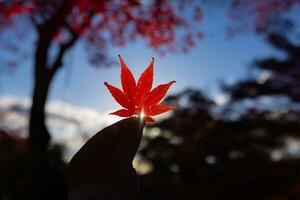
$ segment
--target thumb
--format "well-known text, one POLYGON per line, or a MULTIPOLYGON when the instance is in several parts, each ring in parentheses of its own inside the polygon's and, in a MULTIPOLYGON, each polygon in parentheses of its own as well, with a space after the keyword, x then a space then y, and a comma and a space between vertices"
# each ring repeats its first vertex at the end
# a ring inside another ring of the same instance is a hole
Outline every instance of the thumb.
POLYGON ((141 138, 144 125, 144 121, 138 118, 127 118, 101 130, 89 140, 86 143, 74 156, 70 162, 67 170, 68 178, 68 182, 70 193, 69 200, 84 199, 136 199, 138 191, 137 176, 132 166, 132 162, 140 143, 141 138))

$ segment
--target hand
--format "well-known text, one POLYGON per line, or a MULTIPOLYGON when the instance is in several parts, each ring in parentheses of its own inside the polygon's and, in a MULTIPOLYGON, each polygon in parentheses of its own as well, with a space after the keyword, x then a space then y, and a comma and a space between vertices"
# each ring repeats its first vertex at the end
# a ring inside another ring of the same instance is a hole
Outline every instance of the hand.
POLYGON ((100 131, 88 141, 86 143, 75 155, 70 162, 67 171, 68 175, 69 197, 70 200, 84 200, 103 199, 107 200, 112 199, 120 199, 124 200, 128 199, 132 200, 138 198, 138 185, 136 172, 132 166, 133 159, 138 149, 142 135, 144 124, 144 120, 135 117, 122 120, 100 131))

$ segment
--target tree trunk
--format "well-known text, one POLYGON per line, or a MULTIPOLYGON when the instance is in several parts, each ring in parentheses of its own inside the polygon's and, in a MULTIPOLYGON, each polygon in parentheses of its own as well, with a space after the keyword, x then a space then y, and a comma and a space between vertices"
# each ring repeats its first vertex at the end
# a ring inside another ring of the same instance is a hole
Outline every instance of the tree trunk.
MULTIPOLYGON (((29 130, 28 147, 29 151, 37 151, 42 153, 46 152, 50 139, 50 135, 45 123, 45 106, 47 99, 49 88, 53 78, 61 67, 63 58, 65 54, 75 43, 79 37, 78 33, 74 31, 68 26, 66 28, 70 31, 71 37, 69 41, 65 43, 60 45, 57 55, 52 64, 48 64, 48 50, 55 34, 63 25, 64 27, 65 18, 77 1, 78 0, 67 0, 61 5, 61 9, 58 9, 56 14, 54 14, 52 19, 48 20, 42 25, 37 25, 37 29, 39 34, 39 38, 35 54, 34 79, 34 87, 33 91, 31 112, 30 115, 29 130), (62 13, 61 11, 65 11, 62 13)), ((82 24, 82 28, 84 28, 90 24, 86 22, 82 24)), ((93 13, 89 16, 92 17, 93 13)))
POLYGON ((48 49, 50 45, 50 41, 46 39, 41 34, 38 41, 36 50, 35 55, 34 78, 34 84, 32 100, 32 105, 30 115, 29 127, 28 150, 31 152, 36 152, 44 153, 47 148, 50 139, 50 135, 46 127, 45 122, 45 106, 47 99, 49 87, 52 78, 51 78, 49 73, 47 73, 47 67, 48 49))
POLYGON ((55 70, 49 69, 47 63, 48 55, 47 55, 49 46, 51 41, 46 39, 40 35, 37 45, 35 55, 34 78, 34 83, 29 125, 29 135, 27 143, 27 151, 26 166, 21 182, 22 187, 20 187, 20 199, 33 200, 43 199, 46 200, 50 199, 65 200, 67 192, 64 180, 62 173, 62 169, 55 169, 49 161, 48 145, 50 140, 50 135, 45 123, 45 107, 51 82, 59 67, 55 70))
POLYGON ((43 77, 44 78, 39 78, 35 79, 35 80, 32 99, 32 104, 30 116, 29 133, 28 144, 30 149, 33 148, 32 150, 36 151, 40 151, 44 152, 47 148, 50 139, 50 135, 45 123, 45 106, 48 94, 48 92, 50 84, 49 78, 43 77))
POLYGON ((61 46, 57 54, 55 61, 48 68, 47 61, 48 58, 47 53, 50 42, 46 40, 45 42, 42 36, 40 39, 36 50, 34 85, 32 100, 32 104, 30 117, 29 130, 29 136, 28 141, 29 149, 36 150, 43 152, 46 150, 50 139, 50 135, 45 123, 45 106, 51 82, 53 78, 61 67, 63 58, 65 54, 75 43, 80 35, 75 35, 66 43, 61 46))
POLYGON ((47 100, 48 94, 53 78, 61 67, 65 53, 71 48, 78 39, 79 35, 74 33, 69 41, 60 45, 57 55, 53 63, 49 63, 48 53, 54 34, 62 27, 64 20, 64 16, 60 14, 63 9, 66 16, 72 7, 74 0, 66 0, 60 9, 58 9, 57 14, 54 14, 52 19, 48 20, 42 25, 37 25, 38 37, 37 45, 35 53, 34 74, 34 84, 32 98, 32 102, 29 125, 29 135, 27 143, 27 150, 26 167, 21 181, 20 194, 20 199, 37 200, 41 199, 48 200, 48 199, 65 200, 67 195, 67 191, 63 174, 63 169, 51 161, 51 156, 48 150, 50 135, 45 123, 46 118, 45 107, 47 100))

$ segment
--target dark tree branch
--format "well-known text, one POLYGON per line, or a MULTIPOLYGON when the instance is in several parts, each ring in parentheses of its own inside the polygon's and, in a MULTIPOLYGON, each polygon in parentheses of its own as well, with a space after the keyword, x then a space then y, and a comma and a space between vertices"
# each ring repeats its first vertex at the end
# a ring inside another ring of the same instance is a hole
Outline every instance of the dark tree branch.
POLYGON ((51 18, 45 21, 46 22, 42 24, 44 25, 40 27, 39 32, 41 33, 45 31, 49 34, 52 35, 54 34, 62 27, 66 17, 71 11, 73 7, 76 3, 79 0, 68 0, 64 1, 60 7, 61 8, 57 8, 56 11, 51 18))
POLYGON ((32 15, 30 15, 30 20, 32 24, 33 24, 36 29, 37 31, 38 29, 38 24, 34 16, 32 15))
MULTIPOLYGON (((49 70, 50 76, 51 79, 56 72, 62 65, 62 60, 64 55, 75 43, 80 36, 80 33, 79 33, 72 29, 70 25, 65 21, 64 21, 63 25, 69 31, 71 35, 71 39, 67 42, 61 45, 60 49, 54 62, 49 70)), ((84 29, 86 28, 90 25, 89 21, 84 22, 80 27, 80 29, 84 29)), ((93 12, 89 12, 89 16, 90 20, 92 18, 94 13, 93 12)))
POLYGON ((54 62, 49 70, 49 78, 52 79, 52 78, 58 69, 62 66, 62 62, 64 54, 73 46, 79 37, 79 34, 75 34, 77 35, 73 35, 71 39, 68 42, 61 45, 58 53, 56 58, 54 62))
POLYGON ((74 36, 78 34, 70 25, 70 24, 65 21, 63 25, 64 25, 64 29, 65 27, 73 37, 74 36))

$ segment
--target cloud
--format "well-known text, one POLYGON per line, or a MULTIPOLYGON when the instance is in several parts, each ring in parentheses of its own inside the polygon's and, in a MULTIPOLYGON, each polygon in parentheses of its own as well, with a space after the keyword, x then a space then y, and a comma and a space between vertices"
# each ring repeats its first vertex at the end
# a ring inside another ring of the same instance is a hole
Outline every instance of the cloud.
MULTIPOLYGON (((52 142, 64 144, 66 147, 66 156, 68 160, 83 144, 86 140, 92 136, 102 128, 120 119, 118 118, 107 114, 110 112, 101 113, 94 109, 93 108, 77 106, 58 100, 53 100, 48 103, 46 107, 46 115, 47 113, 46 123, 52 135, 52 142)), ((10 96, 2 96, 0 99, 0 128, 10 130, 17 131, 20 135, 24 137, 27 135, 29 116, 31 104, 31 100, 27 98, 10 96)))
MULTIPOLYGON (((103 112, 99 112, 93 108, 77 106, 58 100, 47 102, 46 111, 47 115, 46 124, 52 136, 52 142, 62 144, 65 146, 64 157, 66 161, 69 161, 72 157, 87 140, 100 130, 105 127, 121 119, 120 118, 112 115, 107 115, 112 111, 103 112)), ((2 96, 0 99, 0 129, 15 131, 22 137, 26 137, 28 128, 29 116, 31 104, 31 100, 29 98, 10 96, 2 96)), ((137 157, 135 158, 134 165, 139 173, 146 173, 152 168, 149 164, 137 157)), ((157 120, 163 119, 164 117, 158 115, 157 120)))

